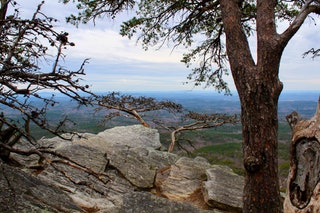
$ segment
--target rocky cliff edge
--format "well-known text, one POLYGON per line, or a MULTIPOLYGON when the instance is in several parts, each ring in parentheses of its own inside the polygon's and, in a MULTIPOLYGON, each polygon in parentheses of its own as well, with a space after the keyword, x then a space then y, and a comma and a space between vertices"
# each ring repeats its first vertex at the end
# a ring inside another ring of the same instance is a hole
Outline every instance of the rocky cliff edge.
MULTIPOLYGON (((12 158, 24 166, 18 168, 0 162, 0 212, 97 212, 120 213, 160 213, 171 212, 169 213, 242 212, 242 192, 244 181, 242 177, 237 175, 228 167, 209 164, 206 159, 199 157, 193 159, 162 151, 158 130, 146 128, 140 125, 117 127, 95 134, 83 134, 79 137, 75 136, 70 140, 64 140, 58 137, 38 140, 38 146, 47 151, 52 160, 39 169, 39 157, 35 155, 25 157, 20 155, 12 154, 12 158)), ((17 144, 17 148, 26 149, 25 144, 17 144)))

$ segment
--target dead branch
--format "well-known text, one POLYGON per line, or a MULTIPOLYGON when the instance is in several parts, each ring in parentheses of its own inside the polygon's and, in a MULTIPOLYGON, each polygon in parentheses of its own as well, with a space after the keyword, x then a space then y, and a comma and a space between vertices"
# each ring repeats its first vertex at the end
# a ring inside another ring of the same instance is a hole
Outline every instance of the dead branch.
POLYGON ((49 166, 52 166, 55 170, 59 172, 65 177, 73 183, 77 185, 84 185, 94 190, 99 193, 102 193, 97 189, 91 185, 87 182, 74 180, 64 171, 56 166, 58 164, 62 164, 76 169, 84 172, 92 176, 104 184, 107 184, 112 178, 105 173, 97 172, 85 166, 80 164, 68 157, 54 151, 49 150, 45 149, 34 148, 25 150, 21 149, 18 149, 2 143, 0 143, 0 148, 8 150, 10 153, 14 153, 26 156, 35 155, 39 156, 39 162, 38 160, 39 165, 28 167, 31 169, 35 169, 38 173, 49 166))
POLYGON ((227 123, 234 123, 238 122, 238 120, 236 116, 229 116, 217 114, 213 114, 211 115, 193 112, 189 112, 185 115, 185 119, 193 121, 192 123, 188 124, 178 127, 174 130, 171 133, 171 143, 169 147, 168 152, 172 152, 174 148, 176 140, 176 135, 184 131, 192 131, 202 129, 206 129, 218 127, 223 125, 227 123))
POLYGON ((76 101, 80 104, 91 104, 91 99, 88 95, 95 96, 88 90, 88 86, 81 84, 81 78, 84 74, 84 66, 89 60, 85 59, 78 70, 69 70, 59 64, 65 57, 63 50, 70 46, 74 46, 74 42, 69 42, 67 32, 56 32, 52 24, 58 20, 44 14, 41 10, 44 5, 44 1, 40 3, 33 14, 30 18, 22 18, 20 15, 20 8, 11 1, 3 1, 0 6, 0 37, 1 41, 0 48, 0 105, 2 110, 0 118, 1 127, 0 132, 2 136, 2 143, 12 146, 22 137, 30 141, 34 140, 30 131, 30 125, 31 123, 55 135, 59 136, 66 131, 64 129, 66 123, 71 121, 67 118, 62 119, 57 125, 53 124, 47 120, 47 111, 49 107, 53 107, 58 103, 53 96, 47 97, 41 95, 41 91, 53 90, 70 98, 76 101), (48 64, 53 59, 53 69, 46 70, 39 67, 39 64, 44 61, 48 64), (56 51, 56 56, 50 56, 49 52, 56 51), (8 112, 13 112, 15 116, 10 116, 8 112))

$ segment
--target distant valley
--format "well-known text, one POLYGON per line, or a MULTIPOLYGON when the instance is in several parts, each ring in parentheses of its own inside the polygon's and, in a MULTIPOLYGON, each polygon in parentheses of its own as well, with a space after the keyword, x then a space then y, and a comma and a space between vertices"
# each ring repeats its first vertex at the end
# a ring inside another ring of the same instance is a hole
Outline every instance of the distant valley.
MULTIPOLYGON (((213 129, 209 129, 197 131, 187 131, 181 134, 175 151, 184 154, 196 156, 202 156, 206 158, 213 164, 222 164, 227 165, 239 174, 243 174, 242 161, 242 151, 241 142, 242 138, 241 129, 241 123, 233 125, 229 124, 213 129)), ((308 119, 314 115, 320 92, 314 91, 312 92, 291 92, 283 93, 279 100, 279 129, 278 133, 279 143, 279 170, 281 186, 284 191, 285 185, 285 180, 287 176, 289 168, 289 155, 291 134, 291 130, 284 117, 293 111, 297 111, 302 117, 308 119)), ((209 114, 217 113, 233 115, 234 114, 240 114, 240 102, 237 95, 230 96, 226 96, 212 92, 186 91, 176 92, 137 92, 121 93, 136 96, 152 97, 161 100, 169 100, 183 105, 185 110, 209 114)), ((77 124, 75 126, 71 125, 66 127, 71 130, 79 132, 87 132, 96 133, 115 126, 138 124, 135 120, 122 117, 117 118, 103 122, 105 112, 96 112, 93 106, 84 107, 84 106, 79 107, 75 102, 63 97, 57 96, 56 99, 59 103, 48 110, 48 119, 53 122, 57 122, 62 118, 66 116, 77 124)), ((146 120, 158 119, 173 125, 172 121, 176 120, 175 115, 162 112, 151 112, 146 114, 146 120)), ((158 126, 152 126, 159 129, 162 144, 167 148, 170 143, 170 132, 158 126)), ((48 137, 53 136, 37 127, 33 127, 32 132, 35 138, 48 137)), ((12 118, 17 117, 15 114, 11 114, 12 118)), ((33 104, 38 105, 35 101, 33 104)), ((10 113, 9 109, 6 113, 10 113)))

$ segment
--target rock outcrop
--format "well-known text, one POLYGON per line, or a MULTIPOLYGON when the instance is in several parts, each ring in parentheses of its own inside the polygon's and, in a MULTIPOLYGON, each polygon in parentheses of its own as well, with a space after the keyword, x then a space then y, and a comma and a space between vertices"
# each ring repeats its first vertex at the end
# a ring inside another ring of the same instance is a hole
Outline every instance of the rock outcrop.
MULTIPOLYGON (((243 178, 233 173, 229 168, 215 165, 210 165, 206 159, 199 157, 193 159, 162 151, 158 130, 146 128, 140 125, 124 127, 118 127, 106 130, 98 134, 84 134, 80 137, 74 137, 70 140, 65 141, 58 137, 39 140, 39 144, 46 152, 46 156, 51 159, 39 168, 39 157, 35 155, 26 157, 12 153, 11 157, 25 167, 17 168, 1 163, 0 182, 0 212, 21 212, 22 208, 25 212, 39 212, 43 210, 47 212, 106 212, 110 213, 159 212, 187 213, 200 212, 240 212, 242 205, 242 198, 243 178)), ((16 145, 20 149, 26 148, 24 143, 16 145)))
POLYGON ((48 212, 84 212, 72 199, 71 197, 57 186, 51 184, 46 181, 29 174, 19 169, 0 163, 0 184, 1 188, 0 193, 0 212, 5 212, 9 213, 14 212, 40 212, 44 210, 48 212))
POLYGON ((226 210, 230 212, 242 212, 243 203, 242 202, 244 181, 243 177, 235 174, 229 167, 216 165, 206 171, 207 177, 207 181, 204 181, 203 184, 204 199, 207 204, 213 207, 222 209, 226 210), (229 200, 227 204, 224 201, 229 200))
POLYGON ((205 203, 202 192, 201 188, 202 182, 206 180, 206 170, 211 167, 207 160, 201 157, 197 157, 194 159, 183 157, 178 160, 172 166, 159 170, 158 174, 156 177, 155 187, 156 186, 160 195, 169 199, 181 201, 187 201, 201 208, 209 209, 210 207, 205 203))

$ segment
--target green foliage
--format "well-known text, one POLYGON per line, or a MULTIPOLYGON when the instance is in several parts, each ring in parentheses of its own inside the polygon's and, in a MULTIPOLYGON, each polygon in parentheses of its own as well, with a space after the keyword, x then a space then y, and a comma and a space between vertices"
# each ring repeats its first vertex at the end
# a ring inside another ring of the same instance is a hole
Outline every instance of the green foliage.
MULTIPOLYGON (((242 145, 240 142, 236 142, 230 143, 226 142, 221 144, 215 144, 202 147, 194 150, 193 155, 196 156, 200 156, 204 157, 209 160, 210 163, 215 164, 224 165, 228 166, 234 170, 237 174, 244 175, 244 170, 242 166, 242 145)), ((285 178, 287 177, 290 166, 289 156, 290 152, 289 151, 290 147, 289 143, 279 143, 278 150, 279 156, 279 161, 282 161, 279 164, 279 176, 285 178)))
POLYGON ((290 162, 288 161, 286 161, 280 164, 279 165, 279 174, 280 176, 284 176, 284 177, 288 176, 290 167, 290 162))
POLYGON ((285 160, 289 160, 290 156, 290 145, 289 143, 279 142, 278 145, 278 154, 279 158, 285 160))
POLYGON ((73 14, 66 18, 67 22, 77 25, 80 23, 87 23, 92 20, 95 21, 96 18, 101 18, 105 16, 105 15, 109 15, 112 19, 113 18, 120 12, 124 10, 128 10, 133 8, 135 1, 133 0, 62 0, 61 2, 65 4, 72 2, 72 3, 76 4, 77 9, 79 10, 79 13, 75 15, 73 14))
POLYGON ((211 164, 225 165, 228 166, 233 169, 233 171, 237 173, 237 174, 244 175, 244 170, 241 165, 242 159, 242 147, 241 143, 225 143, 221 144, 217 144, 203 147, 198 149, 193 152, 193 154, 197 156, 201 156, 207 158, 211 164))
POLYGON ((217 144, 200 148, 195 151, 195 153, 203 154, 206 153, 222 155, 226 157, 240 157, 242 156, 242 152, 241 150, 242 144, 240 143, 225 143, 223 144, 217 144))
POLYGON ((188 138, 193 141, 205 141, 210 142, 215 144, 218 143, 224 143, 230 141, 236 141, 240 142, 242 138, 241 130, 241 126, 239 125, 225 125, 220 127, 212 129, 204 129, 200 131, 194 132, 195 131, 185 132, 184 131, 183 136, 184 138, 188 138))

